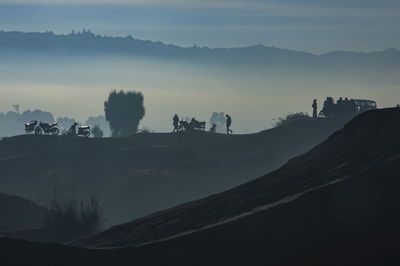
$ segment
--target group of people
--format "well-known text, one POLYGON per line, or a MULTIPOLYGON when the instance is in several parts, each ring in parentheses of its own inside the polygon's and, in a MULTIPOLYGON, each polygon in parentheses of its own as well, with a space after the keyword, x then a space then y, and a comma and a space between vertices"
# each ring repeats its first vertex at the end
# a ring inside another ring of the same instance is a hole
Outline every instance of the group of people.
POLYGON ((376 109, 377 105, 375 101, 370 100, 356 99, 352 99, 340 97, 336 102, 332 97, 327 97, 324 102, 323 107, 318 116, 317 111, 317 102, 314 98, 312 106, 313 110, 313 118, 317 118, 319 116, 328 118, 333 117, 353 117, 358 114, 366 111, 376 109))
MULTIPOLYGON (((173 118, 173 125, 174 129, 173 129, 172 133, 181 131, 182 127, 187 130, 194 129, 199 128, 197 129, 204 130, 205 128, 205 122, 201 122, 197 121, 194 117, 190 122, 182 120, 181 122, 177 114, 175 114, 173 118), (193 126, 188 126, 191 125, 193 126)), ((227 134, 232 134, 233 132, 231 128, 232 121, 231 117, 227 114, 225 115, 226 119, 226 130, 227 134)), ((210 133, 216 133, 216 124, 212 122, 212 125, 209 130, 210 133)))
POLYGON ((357 106, 354 100, 352 99, 348 99, 347 97, 344 99, 341 97, 337 100, 335 105, 333 98, 329 97, 328 97, 324 103, 323 113, 326 117, 330 117, 334 116, 338 117, 349 116, 355 116, 357 112, 357 106))

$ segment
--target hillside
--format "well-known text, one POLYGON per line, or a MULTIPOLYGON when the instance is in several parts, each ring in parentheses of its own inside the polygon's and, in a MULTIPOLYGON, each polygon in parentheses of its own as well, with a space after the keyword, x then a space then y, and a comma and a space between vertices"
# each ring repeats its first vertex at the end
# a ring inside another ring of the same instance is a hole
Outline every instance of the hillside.
POLYGON ((301 194, 319 187, 353 177, 360 178, 378 173, 378 169, 388 174, 388 178, 396 176, 397 172, 392 169, 394 162, 400 161, 400 140, 397 136, 400 131, 400 109, 386 109, 363 114, 351 121, 341 130, 333 134, 329 139, 305 154, 291 160, 280 169, 260 178, 228 191, 197 201, 186 204, 136 220, 127 224, 114 227, 106 231, 79 242, 79 245, 95 247, 111 247, 141 244, 208 227, 259 209, 263 209, 281 200, 301 194))
POLYGON ((15 196, 11 196, 0 192, 0 232, 7 232, 23 230, 39 228, 43 225, 45 214, 45 208, 25 199, 15 196))
POLYGON ((136 39, 130 36, 124 37, 114 37, 97 35, 88 31, 80 33, 64 35, 58 35, 51 32, 32 32, 28 33, 22 32, 10 32, 0 31, 0 52, 5 60, 23 56, 32 55, 42 57, 46 55, 57 56, 132 56, 147 57, 157 59, 169 59, 200 63, 217 64, 228 66, 266 67, 277 68, 283 67, 283 69, 292 68, 297 71, 304 71, 299 66, 307 66, 308 70, 316 71, 322 69, 351 69, 355 71, 362 69, 399 68, 400 51, 394 49, 368 53, 337 51, 318 56, 304 52, 257 45, 234 48, 212 48, 195 46, 191 47, 182 47, 174 45, 168 45, 161 42, 155 42, 136 39))
POLYGON ((48 203, 52 197, 55 190, 68 196, 75 194, 83 198, 95 195, 100 199, 108 224, 120 223, 186 202, 220 192, 248 181, 279 167, 289 159, 310 149, 328 136, 335 130, 341 127, 342 123, 322 120, 297 121, 286 126, 248 135, 192 134, 140 134, 125 138, 86 139, 78 138, 24 135, 0 140, 0 185, 4 192, 25 197, 39 203, 48 203))
POLYGON ((122 245, 133 245, 125 248, 103 249, 89 249, 48 244, 41 244, 0 238, 0 246, 5 253, 0 262, 16 265, 29 265, 33 260, 38 265, 122 265, 130 264, 149 265, 360 265, 397 265, 400 261, 398 250, 400 231, 398 225, 400 221, 399 209, 400 203, 398 196, 400 161, 400 109, 387 109, 368 112, 356 118, 324 142, 305 154, 293 159, 278 170, 229 191, 173 208, 114 228, 80 241, 80 245, 104 247, 116 247, 122 245), (18 256, 19 251, 24 249, 24 257, 18 256))

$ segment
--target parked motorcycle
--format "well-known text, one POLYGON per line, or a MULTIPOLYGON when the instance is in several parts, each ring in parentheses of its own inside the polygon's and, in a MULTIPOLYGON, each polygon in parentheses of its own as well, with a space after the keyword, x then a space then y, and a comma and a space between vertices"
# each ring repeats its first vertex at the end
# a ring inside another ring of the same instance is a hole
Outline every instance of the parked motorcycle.
POLYGON ((29 134, 30 133, 34 132, 37 133, 35 132, 38 122, 39 121, 34 120, 28 123, 25 123, 25 132, 29 134))
POLYGON ((89 126, 80 126, 82 127, 78 127, 77 137, 78 136, 89 137, 91 133, 91 130, 89 126))
POLYGON ((70 128, 68 131, 68 135, 71 136, 78 136, 89 137, 91 133, 91 130, 89 126, 81 126, 77 128, 78 123, 75 122, 70 128))
POLYGON ((192 130, 191 124, 189 122, 182 120, 179 122, 178 131, 182 131, 185 130, 187 131, 192 130))
POLYGON ((178 123, 180 123, 178 127, 178 131, 184 131, 182 130, 188 131, 197 130, 204 131, 206 127, 206 122, 200 122, 193 118, 190 122, 189 122, 182 120, 178 123))
POLYGON ((58 127, 58 123, 51 124, 40 122, 38 127, 36 127, 35 132, 37 134, 43 134, 41 133, 47 134, 58 135, 60 131, 60 130, 58 127))
POLYGON ((206 122, 202 122, 195 120, 197 119, 192 118, 190 123, 192 128, 195 130, 199 130, 204 131, 206 127, 206 122))

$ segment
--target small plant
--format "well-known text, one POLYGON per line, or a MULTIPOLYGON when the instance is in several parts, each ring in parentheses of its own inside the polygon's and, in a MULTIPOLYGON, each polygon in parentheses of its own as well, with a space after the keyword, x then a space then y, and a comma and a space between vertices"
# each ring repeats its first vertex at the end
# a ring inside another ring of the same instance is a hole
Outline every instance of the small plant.
POLYGON ((67 241, 78 238, 100 231, 103 225, 103 221, 98 201, 94 196, 87 202, 79 201, 74 197, 66 202, 61 202, 55 193, 50 205, 46 212, 44 229, 50 233, 55 241, 67 241))
POLYGON ((152 132, 149 128, 145 127, 142 127, 138 132, 138 134, 145 134, 143 135, 150 134, 152 132))
POLYGON ((279 127, 293 122, 295 121, 304 120, 309 120, 312 118, 307 114, 309 113, 299 112, 297 113, 290 113, 285 116, 287 117, 282 117, 278 118, 278 122, 276 122, 275 127, 279 127))

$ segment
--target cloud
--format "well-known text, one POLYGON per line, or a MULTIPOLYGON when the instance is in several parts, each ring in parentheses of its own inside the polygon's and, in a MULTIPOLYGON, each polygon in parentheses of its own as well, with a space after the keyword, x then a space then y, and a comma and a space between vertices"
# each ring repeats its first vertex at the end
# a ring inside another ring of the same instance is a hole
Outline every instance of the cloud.
POLYGON ((74 29, 89 28, 100 34, 123 35, 132 34, 138 38, 156 40, 188 46, 194 43, 198 43, 214 47, 244 45, 262 43, 311 51, 323 52, 334 49, 345 49, 362 50, 381 49, 399 46, 400 1, 396 0, 301 0, 163 0, 12 0, 0 0, 0 24, 2 30, 40 31, 51 30, 58 33, 66 33, 74 29))
POLYGON ((63 4, 71 5, 75 4, 94 5, 126 5, 141 6, 153 8, 178 8, 214 9, 223 12, 237 12, 236 15, 251 16, 291 17, 316 17, 359 18, 400 18, 400 8, 385 8, 384 4, 379 7, 367 7, 353 6, 349 7, 341 6, 330 6, 324 5, 292 3, 282 4, 277 1, 273 1, 263 2, 255 0, 246 1, 240 0, 205 0, 201 1, 195 0, 0 0, 0 4, 50 4, 54 5, 63 4))
MULTIPOLYGON (((155 25, 131 25, 124 28, 119 26, 117 27, 120 31, 122 28, 126 30, 155 31, 193 31, 210 31, 214 32, 219 31, 266 31, 303 31, 326 30, 337 30, 376 31, 384 31, 397 30, 397 27, 389 27, 386 25, 376 25, 365 27, 367 26, 354 25, 350 24, 336 25, 319 24, 311 25, 297 25, 293 24, 283 25, 242 25, 238 24, 232 25, 166 25, 159 24, 155 25)), ((109 29, 113 29, 115 28, 106 25, 102 25, 102 28, 109 29)))
POLYGON ((183 4, 194 3, 194 1, 188 0, 0 0, 0 3, 17 4, 129 4, 152 5, 156 5, 183 4))

